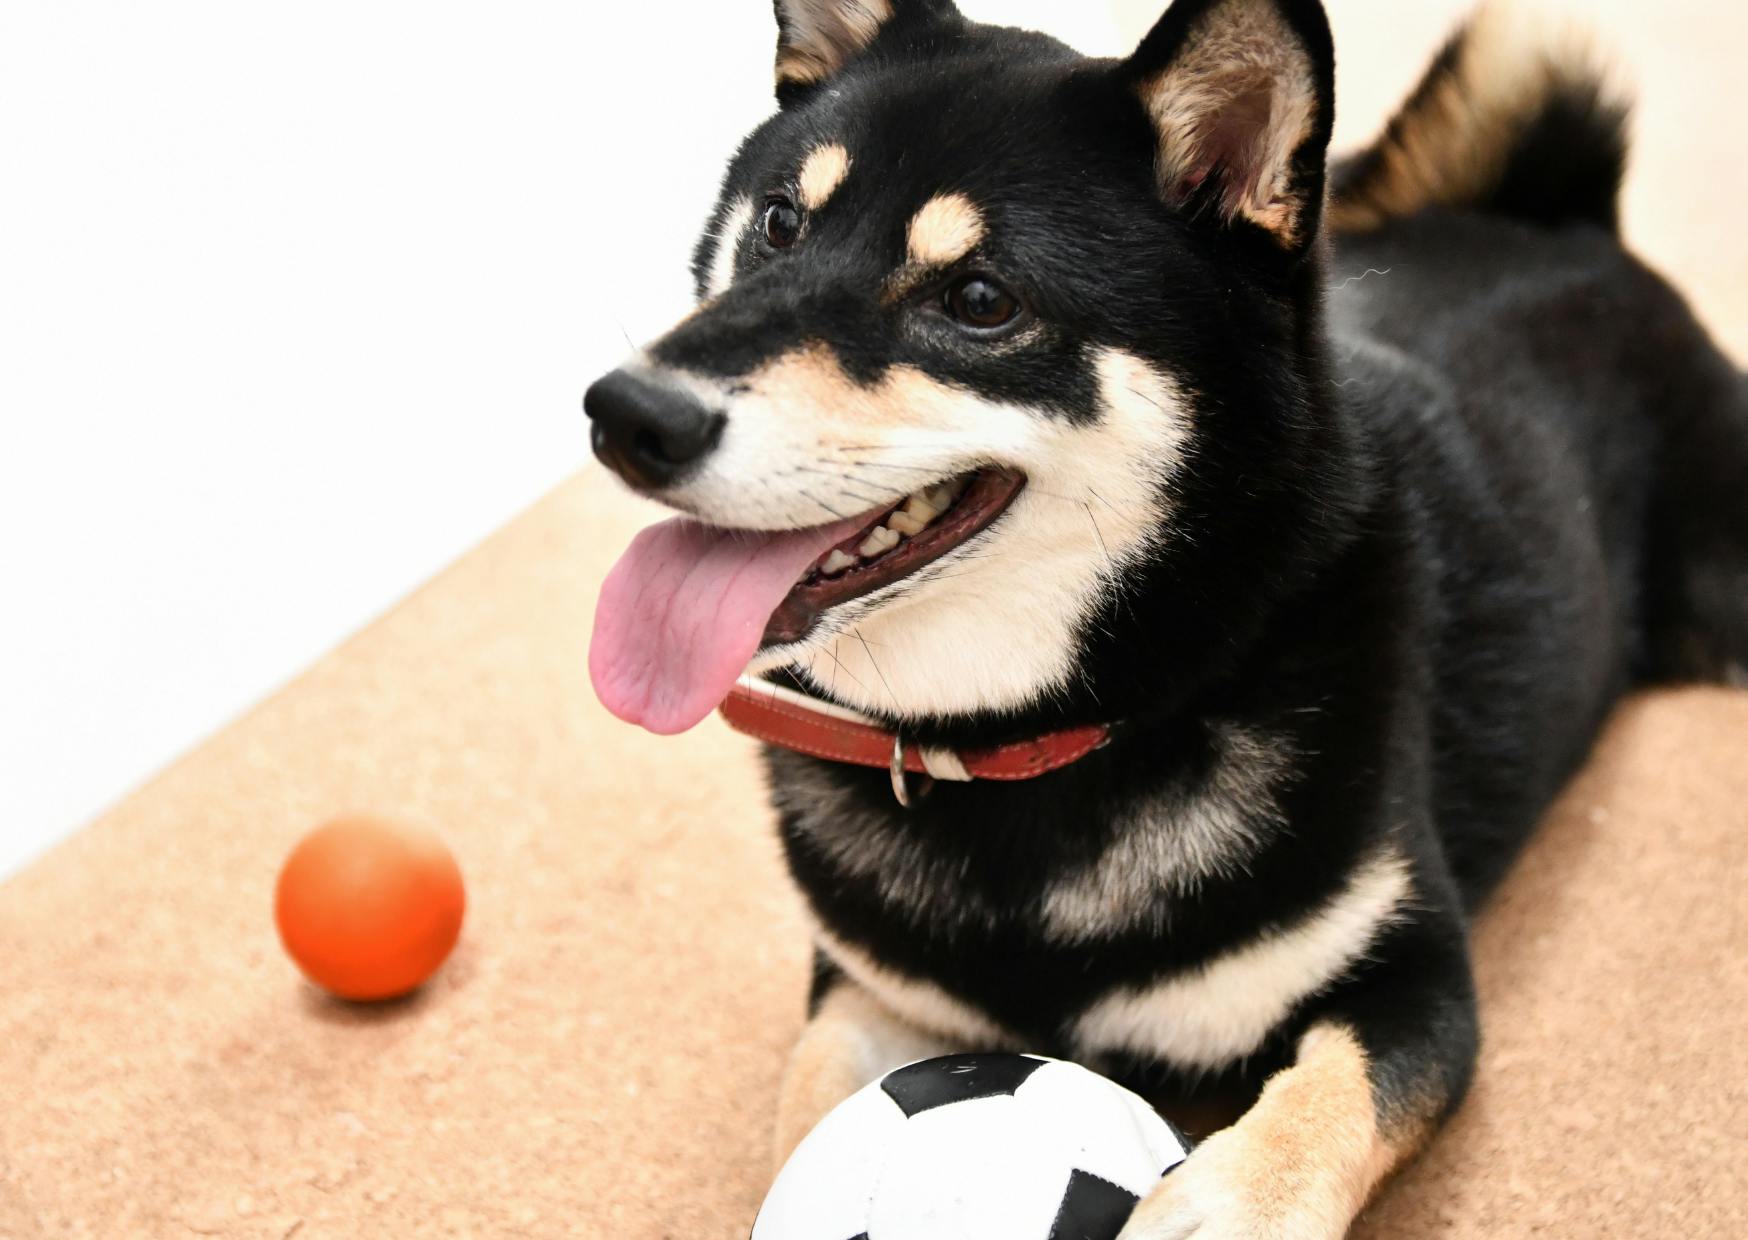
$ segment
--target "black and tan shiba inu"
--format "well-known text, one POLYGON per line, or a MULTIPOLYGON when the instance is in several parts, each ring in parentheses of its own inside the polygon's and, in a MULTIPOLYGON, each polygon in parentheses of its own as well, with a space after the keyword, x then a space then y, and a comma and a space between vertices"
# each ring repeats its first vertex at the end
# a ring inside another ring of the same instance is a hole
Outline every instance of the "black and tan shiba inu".
POLYGON ((586 396, 597 454, 631 485, 687 515, 641 535, 605 588, 590 662, 601 698, 619 715, 662 733, 692 727, 750 671, 836 727, 896 738, 891 772, 821 741, 768 751, 787 860, 818 924, 817 987, 779 1108, 780 1154, 848 1092, 908 1058, 982 1048, 1053 1052, 1135 1080, 1164 1100, 1246 1094, 1247 1107, 1135 1209, 1128 1237, 1334 1237, 1464 1095, 1478 1040, 1465 926, 1625 689, 1652 678, 1727 678, 1748 661, 1748 389, 1669 288, 1624 250, 1616 231, 1625 109, 1576 45, 1489 6, 1456 36, 1375 148, 1330 172, 1333 47, 1317 0, 1177 0, 1127 60, 1088 60, 1046 36, 968 23, 947 0, 778 0, 777 111, 740 149, 696 258, 698 310, 586 396), (1104 743, 1033 778, 974 778, 979 763, 1091 727, 1104 743))

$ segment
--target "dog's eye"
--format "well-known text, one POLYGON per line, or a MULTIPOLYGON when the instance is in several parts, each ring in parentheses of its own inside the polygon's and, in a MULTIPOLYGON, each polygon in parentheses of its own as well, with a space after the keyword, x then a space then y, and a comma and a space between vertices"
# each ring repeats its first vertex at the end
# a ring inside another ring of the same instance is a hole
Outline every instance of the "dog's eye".
POLYGON ((1020 303, 1012 294, 986 277, 972 276, 960 281, 949 288, 944 295, 944 307, 949 315, 964 325, 985 330, 999 328, 1011 322, 1020 312, 1020 303))
POLYGON ((766 241, 774 248, 783 249, 793 245, 799 236, 801 221, 799 213, 791 203, 782 199, 773 199, 767 204, 762 220, 762 228, 766 241))

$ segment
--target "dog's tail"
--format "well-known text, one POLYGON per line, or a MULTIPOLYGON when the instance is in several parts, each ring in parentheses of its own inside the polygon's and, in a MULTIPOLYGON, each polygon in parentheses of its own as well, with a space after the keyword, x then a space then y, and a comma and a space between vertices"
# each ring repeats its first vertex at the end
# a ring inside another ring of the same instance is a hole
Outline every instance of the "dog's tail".
POLYGON ((1468 209, 1552 225, 1582 222, 1617 230, 1619 193, 1627 161, 1629 104, 1583 30, 1510 2, 1488 0, 1446 45, 1411 97, 1375 144, 1335 172, 1330 221, 1337 232, 1367 232, 1432 207, 1468 209))

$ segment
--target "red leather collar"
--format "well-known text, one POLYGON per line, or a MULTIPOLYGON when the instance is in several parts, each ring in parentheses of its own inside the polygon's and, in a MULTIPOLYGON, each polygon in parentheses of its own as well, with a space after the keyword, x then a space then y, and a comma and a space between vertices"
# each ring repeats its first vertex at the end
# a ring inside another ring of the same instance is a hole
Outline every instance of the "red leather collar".
POLYGON ((1107 744, 1111 731, 1107 725, 1080 727, 984 749, 958 750, 917 746, 853 711, 753 677, 743 677, 719 709, 726 722, 736 730, 770 744, 831 761, 891 771, 895 794, 903 805, 911 803, 904 775, 913 774, 957 782, 977 780, 1024 781, 1068 766, 1107 744))

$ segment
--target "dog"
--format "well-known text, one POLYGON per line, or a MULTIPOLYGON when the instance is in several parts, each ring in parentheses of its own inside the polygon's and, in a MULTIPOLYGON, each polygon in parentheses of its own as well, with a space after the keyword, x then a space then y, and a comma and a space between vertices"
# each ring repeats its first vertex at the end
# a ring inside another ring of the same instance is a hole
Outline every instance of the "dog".
POLYGON ((1335 52, 1317 0, 1175 0, 1127 59, 1089 59, 1041 34, 971 23, 947 0, 775 0, 777 112, 743 143, 694 257, 697 309, 585 395, 595 453, 632 488, 683 515, 640 535, 604 586, 590 658, 598 694, 621 717, 666 734, 769 690, 767 767, 788 865, 816 925, 816 981, 777 1110, 778 1162, 830 1107, 895 1065, 950 1050, 1030 1050, 1086 1062, 1180 1105, 1240 1104, 1132 1213, 1124 1237, 1335 1237, 1461 1101, 1479 1039, 1466 927, 1625 691, 1651 681, 1739 679, 1748 660, 1748 387, 1669 286, 1626 251, 1617 228, 1628 106, 1582 41, 1493 3, 1470 18, 1370 150, 1330 163, 1335 52))

